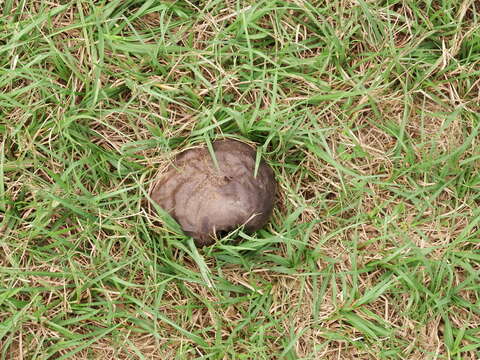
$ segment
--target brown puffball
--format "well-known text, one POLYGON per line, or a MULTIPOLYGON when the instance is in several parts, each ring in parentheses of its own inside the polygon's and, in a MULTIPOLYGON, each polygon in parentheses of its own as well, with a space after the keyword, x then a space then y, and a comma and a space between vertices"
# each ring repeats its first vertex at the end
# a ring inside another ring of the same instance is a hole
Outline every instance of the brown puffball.
POLYGON ((250 146, 242 142, 234 140, 218 140, 212 143, 218 165, 217 169, 206 146, 189 149, 182 152, 178 155, 168 170, 160 177, 151 194, 151 198, 156 202, 178 222, 186 234, 194 238, 198 247, 215 243, 215 239, 243 225, 246 232, 253 232, 263 227, 270 217, 273 208, 276 189, 276 184, 272 169, 262 160, 259 166, 257 176, 254 178, 256 151, 250 146))

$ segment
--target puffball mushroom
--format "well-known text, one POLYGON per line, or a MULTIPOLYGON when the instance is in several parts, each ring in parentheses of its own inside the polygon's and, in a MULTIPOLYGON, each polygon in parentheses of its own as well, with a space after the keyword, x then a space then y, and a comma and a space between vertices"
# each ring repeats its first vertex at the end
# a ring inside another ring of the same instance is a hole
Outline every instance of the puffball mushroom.
POLYGON ((151 194, 151 198, 178 222, 185 234, 194 238, 197 246, 211 245, 218 238, 243 225, 245 231, 250 233, 258 230, 266 224, 273 210, 276 187, 273 170, 261 159, 256 176, 254 176, 256 157, 256 151, 251 146, 236 140, 225 139, 213 142, 216 164, 206 146, 188 149, 182 152, 174 159, 173 163, 159 179, 151 194))

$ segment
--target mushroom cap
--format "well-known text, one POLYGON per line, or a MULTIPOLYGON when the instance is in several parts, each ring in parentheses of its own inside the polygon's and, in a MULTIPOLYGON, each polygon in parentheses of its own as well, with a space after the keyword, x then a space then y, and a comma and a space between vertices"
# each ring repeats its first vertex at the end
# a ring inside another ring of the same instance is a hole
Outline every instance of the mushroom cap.
POLYGON ((213 147, 218 166, 217 168, 206 146, 186 150, 177 155, 173 163, 164 174, 160 177, 151 194, 151 198, 156 202, 178 222, 185 233, 194 238, 198 246, 210 245, 215 242, 216 238, 243 225, 246 232, 253 232, 263 227, 272 213, 276 189, 276 184, 272 169, 261 159, 256 178, 254 175, 256 152, 251 146, 239 141, 226 139, 213 142, 213 147))

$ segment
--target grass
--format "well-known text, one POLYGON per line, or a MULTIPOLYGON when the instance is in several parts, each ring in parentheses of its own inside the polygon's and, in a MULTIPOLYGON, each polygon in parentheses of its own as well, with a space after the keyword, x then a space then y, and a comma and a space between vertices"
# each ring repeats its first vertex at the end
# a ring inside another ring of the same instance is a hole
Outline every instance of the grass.
POLYGON ((317 0, 201 1, 107 0, 2 0, 0 10, 0 359, 480 359, 480 245, 480 104, 480 27, 478 2, 467 0, 317 0), (276 209, 270 225, 235 246, 227 240, 200 250, 170 222, 162 222, 146 210, 146 198, 156 176, 179 148, 225 136, 255 141, 274 170, 280 187, 276 209))

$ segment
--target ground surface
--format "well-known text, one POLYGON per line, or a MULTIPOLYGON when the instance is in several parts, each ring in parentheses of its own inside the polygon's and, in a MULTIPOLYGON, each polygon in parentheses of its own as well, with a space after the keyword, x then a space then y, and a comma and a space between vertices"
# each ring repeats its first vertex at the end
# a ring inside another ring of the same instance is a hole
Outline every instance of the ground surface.
POLYGON ((302 0, 280 1, 38 0, 2 0, 0 6, 0 359, 480 359, 480 250, 480 133, 480 3, 472 0, 302 0), (278 203, 271 224, 236 247, 227 241, 199 251, 171 225, 150 214, 144 201, 154 178, 179 148, 224 136, 253 141, 274 169, 279 185, 278 203))

